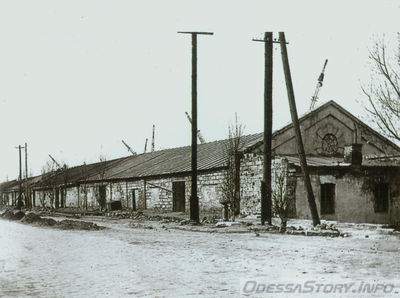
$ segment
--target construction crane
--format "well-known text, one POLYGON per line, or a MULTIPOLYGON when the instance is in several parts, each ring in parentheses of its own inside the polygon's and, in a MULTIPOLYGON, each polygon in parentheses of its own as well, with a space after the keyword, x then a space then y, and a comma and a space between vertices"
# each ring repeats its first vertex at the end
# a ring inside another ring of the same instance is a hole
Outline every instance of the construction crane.
POLYGON ((63 167, 49 154, 48 154, 51 160, 55 163, 57 167, 61 169, 63 167))
POLYGON ((126 142, 123 141, 125 140, 121 140, 124 145, 125 145, 129 152, 133 155, 137 155, 138 154, 134 151, 132 149, 126 142))
MULTIPOLYGON (((197 130, 197 135, 200 142, 202 144, 206 143, 205 139, 203 137, 200 132, 200 130, 197 130)), ((189 112, 185 112, 186 115, 190 123, 192 123, 192 119, 191 116, 187 113, 189 112)))
POLYGON ((148 152, 147 151, 147 148, 148 138, 146 138, 144 148, 144 153, 148 152))
POLYGON ((310 110, 313 110, 318 98, 318 95, 319 91, 323 84, 324 74, 326 66, 328 62, 328 59, 326 59, 321 73, 318 79, 317 85, 313 97, 312 95, 311 101, 310 110))
POLYGON ((155 148, 155 126, 153 123, 152 137, 151 152, 154 152, 155 148))

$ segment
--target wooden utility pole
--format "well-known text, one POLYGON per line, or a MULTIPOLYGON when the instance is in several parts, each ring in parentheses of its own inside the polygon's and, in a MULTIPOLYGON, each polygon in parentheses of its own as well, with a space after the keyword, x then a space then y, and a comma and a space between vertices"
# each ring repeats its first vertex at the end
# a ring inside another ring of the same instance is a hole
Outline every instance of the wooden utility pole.
POLYGON ((286 45, 285 36, 284 32, 279 32, 279 39, 281 47, 282 60, 285 77, 286 84, 291 115, 294 129, 296 137, 298 153, 300 161, 302 172, 304 177, 304 181, 307 192, 308 201, 314 226, 320 224, 320 221, 317 209, 313 192, 306 159, 298 118, 291 76, 286 45))
POLYGON ((192 73, 191 77, 192 95, 192 134, 191 159, 192 181, 191 189, 190 206, 190 220, 196 223, 200 223, 199 214, 199 199, 197 195, 197 35, 213 35, 213 32, 179 32, 177 33, 189 34, 191 35, 192 43, 192 73))
POLYGON ((26 142, 24 147, 25 149, 25 179, 26 191, 25 193, 26 197, 25 202, 26 200, 26 207, 31 207, 30 198, 30 194, 28 182, 28 165, 27 148, 27 144, 26 142))
POLYGON ((17 208, 20 209, 21 209, 23 204, 22 203, 22 164, 21 149, 25 148, 20 145, 17 145, 19 146, 15 148, 18 148, 19 152, 19 194, 17 202, 17 208))
POLYGON ((266 221, 270 224, 272 224, 272 205, 271 170, 272 148, 272 117, 273 113, 272 102, 273 74, 273 32, 265 32, 264 40, 253 39, 253 41, 259 41, 264 43, 265 47, 265 62, 264 93, 264 146, 263 151, 264 155, 263 174, 263 179, 261 183, 261 224, 264 225, 266 221))

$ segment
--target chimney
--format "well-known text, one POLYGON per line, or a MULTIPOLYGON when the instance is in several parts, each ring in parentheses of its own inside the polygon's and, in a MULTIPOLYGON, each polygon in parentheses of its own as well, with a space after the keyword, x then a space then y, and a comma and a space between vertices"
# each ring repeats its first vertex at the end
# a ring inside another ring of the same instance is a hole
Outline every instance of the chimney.
POLYGON ((363 157, 362 156, 362 144, 356 143, 354 143, 350 145, 346 145, 344 148, 344 162, 349 163, 352 165, 361 165, 363 157))

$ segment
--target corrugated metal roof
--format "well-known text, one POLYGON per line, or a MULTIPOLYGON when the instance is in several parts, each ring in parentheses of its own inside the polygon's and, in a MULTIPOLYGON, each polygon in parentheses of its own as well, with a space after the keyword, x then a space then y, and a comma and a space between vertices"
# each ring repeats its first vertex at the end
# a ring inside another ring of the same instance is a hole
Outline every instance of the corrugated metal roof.
MULTIPOLYGON (((191 146, 181 147, 146 153, 128 157, 122 162, 106 169, 105 174, 106 179, 119 179, 138 178, 191 172, 191 146)), ((198 145, 198 150, 197 154, 198 160, 198 171, 227 167, 227 156, 226 152, 229 140, 222 140, 198 145)), ((243 142, 242 149, 244 150, 262 138, 262 134, 251 135, 243 136, 243 142)), ((88 180, 98 180, 101 176, 95 175, 88 180)))
MULTIPOLYGON (((107 161, 90 164, 86 164, 70 168, 62 169, 36 177, 31 183, 34 187, 40 188, 51 187, 54 185, 73 184, 106 180, 119 180, 130 179, 186 173, 190 173, 191 169, 191 146, 185 146, 146 153, 133 156, 129 156, 107 161)), ((226 167, 227 163, 227 156, 226 151, 228 147, 229 139, 202 144, 198 144, 198 171, 204 171, 226 167)), ((264 134, 260 133, 242 137, 242 142, 241 149, 244 151, 250 146, 262 140, 264 134)), ((4 184, 4 189, 12 185, 10 184, 4 184)), ((14 182, 13 186, 18 186, 18 182, 14 182)))
POLYGON ((19 181, 15 180, 11 180, 13 181, 7 181, 0 184, 0 191, 8 191, 12 189, 20 187, 19 186, 19 181))

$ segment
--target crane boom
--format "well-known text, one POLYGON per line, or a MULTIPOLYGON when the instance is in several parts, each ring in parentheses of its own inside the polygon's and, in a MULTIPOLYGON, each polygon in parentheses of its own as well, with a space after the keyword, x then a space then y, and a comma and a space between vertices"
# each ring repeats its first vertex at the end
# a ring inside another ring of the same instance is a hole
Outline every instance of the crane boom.
MULTIPOLYGON (((200 142, 202 144, 206 143, 206 142, 201 133, 200 134, 200 130, 197 130, 197 135, 200 142)), ((190 123, 192 123, 192 119, 190 115, 189 116, 188 112, 185 112, 186 115, 190 123)))
POLYGON ((326 59, 321 73, 319 77, 318 76, 318 80, 314 94, 311 99, 310 111, 311 110, 313 110, 318 98, 319 91, 323 84, 325 68, 326 68, 328 61, 328 59, 326 59))
POLYGON ((49 154, 48 154, 51 160, 56 164, 58 168, 62 168, 58 162, 49 154))
POLYGON ((123 144, 127 147, 128 151, 133 155, 137 155, 138 154, 134 151, 132 149, 126 142, 123 141, 125 140, 121 140, 123 144))
POLYGON ((147 148, 148 138, 146 138, 144 148, 144 153, 148 152, 147 151, 147 148))

